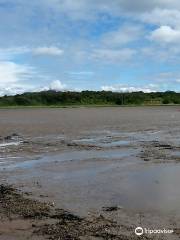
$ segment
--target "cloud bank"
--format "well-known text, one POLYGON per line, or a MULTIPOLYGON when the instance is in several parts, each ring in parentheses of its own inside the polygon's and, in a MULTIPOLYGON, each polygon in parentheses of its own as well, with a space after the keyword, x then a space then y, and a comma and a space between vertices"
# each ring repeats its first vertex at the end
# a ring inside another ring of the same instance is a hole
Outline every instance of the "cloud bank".
POLYGON ((6 1, 0 1, 0 19, 1 23, 0 28, 0 80, 1 94, 9 92, 14 93, 38 89, 42 87, 50 89, 88 89, 92 90, 109 89, 121 91, 139 91, 173 90, 180 91, 179 78, 180 72, 178 67, 180 58, 180 0, 154 0, 150 1, 134 0, 85 0, 41 0, 37 1, 33 0, 29 1, 19 0, 8 0, 6 1), (172 77, 162 77, 160 82, 156 76, 168 71, 172 77))

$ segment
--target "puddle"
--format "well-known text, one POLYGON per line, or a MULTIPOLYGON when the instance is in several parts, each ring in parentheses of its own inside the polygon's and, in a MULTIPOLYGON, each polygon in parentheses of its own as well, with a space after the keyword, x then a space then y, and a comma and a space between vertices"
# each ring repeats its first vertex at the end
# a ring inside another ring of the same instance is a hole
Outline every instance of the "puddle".
POLYGON ((33 159, 25 161, 12 163, 10 165, 10 162, 6 161, 7 166, 6 167, 7 169, 11 169, 12 170, 16 168, 32 168, 38 165, 54 162, 75 161, 83 161, 97 159, 107 160, 110 159, 119 159, 128 157, 132 155, 136 155, 137 154, 137 150, 122 150, 121 151, 117 150, 112 150, 102 151, 98 150, 82 151, 75 151, 60 153, 56 155, 52 155, 41 157, 36 158, 38 159, 33 159))
POLYGON ((21 144, 23 142, 19 141, 18 142, 16 141, 12 142, 8 142, 6 143, 4 142, 5 143, 0 143, 0 148, 4 148, 10 146, 17 146, 21 144))
MULTIPOLYGON (((95 135, 89 134, 88 138, 77 139, 72 141, 72 143, 73 143, 86 146, 87 145, 91 146, 92 145, 94 146, 108 148, 113 147, 130 146, 135 145, 142 142, 156 141, 160 141, 165 139, 169 137, 168 133, 164 131, 158 131, 146 130, 148 131, 136 132, 112 132, 114 131, 99 132, 95 135)), ((172 135, 171 137, 170 135, 171 139, 172 141, 172 135)))
MULTIPOLYGON (((118 205, 122 206, 126 209, 128 209, 146 212, 156 211, 170 214, 175 213, 180 215, 180 190, 179 186, 180 178, 180 165, 175 166, 170 164, 157 165, 151 166, 138 165, 136 161, 135 164, 123 162, 116 162, 109 165, 104 164, 103 166, 93 164, 87 165, 83 168, 74 170, 70 169, 51 175, 52 179, 52 188, 56 189, 60 186, 69 190, 65 192, 65 198, 74 200, 68 204, 67 201, 67 207, 77 211, 79 204, 81 205, 78 211, 82 211, 83 209, 98 208, 108 205, 118 205)), ((59 200, 59 194, 55 195, 59 200)))
MULTIPOLYGON (((42 165, 39 167, 29 168, 29 164, 32 164, 32 162, 24 163, 18 166, 25 168, 22 175, 17 176, 15 171, 11 176, 12 183, 21 180, 23 183, 27 181, 32 182, 32 179, 36 179, 42 183, 42 190, 44 194, 49 194, 53 196, 53 200, 61 207, 63 202, 63 207, 82 214, 92 209, 96 209, 97 210, 105 206, 119 205, 127 209, 146 212, 158 211, 162 213, 180 214, 180 190, 179 186, 180 178, 180 165, 168 164, 153 165, 145 164, 140 164, 136 161, 135 157, 131 157, 131 161, 128 161, 129 157, 124 159, 124 161, 82 161, 65 162, 68 164, 57 164, 42 165)), ((53 160, 58 159, 58 155, 57 157, 50 159, 53 160)), ((71 160, 70 156, 65 159, 71 160)), ((43 162, 48 160, 44 157, 43 162)), ((41 159, 33 162, 42 161, 42 159, 41 159)), ((87 155, 87 151, 82 154, 87 155)))
POLYGON ((158 165, 151 165, 153 166, 148 165, 140 168, 135 171, 130 173, 124 183, 126 185, 127 193, 124 194, 126 201, 121 203, 124 205, 131 208, 137 208, 144 211, 153 209, 154 210, 160 210, 164 212, 175 212, 180 214, 180 190, 179 186, 180 180, 180 165, 168 164, 162 164, 158 165))
POLYGON ((175 157, 180 158, 180 151, 173 151, 171 154, 171 156, 177 158, 175 157))
MULTIPOLYGON (((42 190, 46 194, 52 194, 55 201, 64 204, 64 207, 80 213, 86 212, 90 209, 97 209, 107 205, 119 205, 131 210, 146 211, 157 211, 180 214, 180 190, 179 186, 180 178, 180 165, 175 165, 170 163, 166 164, 144 164, 136 158, 136 151, 123 149, 123 151, 115 150, 97 151, 78 151, 66 152, 51 156, 40 157, 36 159, 14 163, 10 163, 6 168, 11 172, 11 178, 13 182, 20 181, 24 182, 29 181, 31 182, 34 178, 43 183, 42 190), (21 174, 17 175, 17 170, 21 170, 21 174)), ((3 165, 2 168, 6 167, 3 165)))
POLYGON ((106 147, 115 147, 122 146, 126 146, 130 145, 131 142, 127 140, 119 140, 115 141, 102 143, 99 144, 99 146, 106 147))
POLYGON ((127 146, 131 144, 131 141, 129 140, 115 139, 110 136, 107 136, 105 137, 90 138, 84 139, 73 140, 72 143, 73 143, 86 146, 86 145, 91 146, 92 144, 92 146, 108 148, 113 147, 127 146))
MULTIPOLYGON (((75 140, 73 142, 80 144, 100 146, 106 148, 103 150, 87 150, 75 151, 71 150, 53 155, 41 156, 35 159, 27 159, 26 161, 18 159, 4 159, 0 159, 0 169, 6 168, 9 175, 9 180, 13 183, 23 183, 26 187, 30 186, 31 192, 32 182, 34 179, 42 183, 41 190, 43 194, 53 196, 51 200, 56 202, 59 207, 65 208, 81 214, 93 209, 97 210, 105 206, 110 206, 119 205, 131 210, 146 211, 157 211, 180 214, 180 189, 179 185, 180 181, 180 165, 172 163, 155 164, 151 163, 145 163, 136 157, 141 150, 139 142, 146 141, 158 140, 166 136, 163 132, 147 132, 117 133, 113 136, 112 132, 108 132, 109 135, 93 136, 75 140), (128 147, 137 142, 136 149, 128 147), (121 148, 111 148, 117 146, 121 146, 121 148)), ((172 151, 172 157, 180 157, 180 151, 172 151)))

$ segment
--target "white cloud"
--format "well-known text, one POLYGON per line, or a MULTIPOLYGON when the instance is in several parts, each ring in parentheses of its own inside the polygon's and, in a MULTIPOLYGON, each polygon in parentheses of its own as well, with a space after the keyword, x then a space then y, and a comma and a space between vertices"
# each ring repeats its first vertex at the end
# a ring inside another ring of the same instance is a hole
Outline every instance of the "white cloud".
POLYGON ((20 81, 28 78, 33 74, 34 70, 33 68, 27 65, 18 64, 10 61, 1 61, 0 64, 0 86, 4 86, 3 85, 7 86, 7 85, 12 83, 16 83, 20 81))
POLYGON ((141 13, 148 13, 152 12, 156 9, 165 10, 163 9, 172 10, 180 10, 180 0, 153 0, 149 1, 137 0, 115 0, 111 1, 107 0, 37 0, 26 1, 22 0, 8 0, 9 5, 12 5, 15 9, 17 13, 18 10, 19 19, 21 19, 21 16, 24 15, 30 16, 34 14, 34 9, 40 9, 45 12, 50 10, 53 15, 62 13, 71 18, 79 20, 80 19, 86 20, 93 19, 98 16, 102 17, 102 12, 110 15, 119 16, 123 16, 127 14, 136 14, 140 17, 141 13))
POLYGON ((54 46, 49 46, 51 47, 38 47, 33 49, 32 52, 37 55, 44 55, 55 56, 59 56, 63 55, 64 51, 63 50, 59 48, 54 46))
POLYGON ((150 39, 161 43, 179 43, 180 39, 180 30, 178 30, 174 29, 169 26, 161 26, 161 27, 155 30, 151 33, 150 39))
POLYGON ((134 86, 122 84, 119 84, 115 85, 110 85, 102 86, 101 89, 105 91, 120 92, 137 92, 142 91, 146 93, 153 92, 157 91, 158 89, 157 85, 151 84, 150 84, 146 86, 134 86))
POLYGON ((20 46, 22 47, 16 47, 4 48, 0 48, 0 60, 10 60, 16 56, 17 55, 25 54, 26 53, 30 52, 30 49, 24 46, 20 46))
POLYGON ((18 64, 12 61, 0 61, 0 96, 5 95, 13 95, 18 94, 29 91, 34 91, 51 90, 62 91, 67 89, 66 85, 61 83, 58 79, 50 83, 48 87, 44 87, 42 88, 37 85, 32 83, 32 80, 35 79, 37 80, 42 78, 42 79, 46 78, 44 76, 35 71, 35 70, 36 69, 31 66, 23 64, 18 64))
POLYGON ((142 56, 143 61, 147 61, 152 60, 157 63, 162 62, 160 63, 167 64, 176 64, 176 62, 180 60, 180 48, 178 45, 178 43, 169 44, 162 42, 157 42, 160 44, 151 45, 141 49, 140 52, 141 58, 142 56))
POLYGON ((124 48, 119 50, 113 49, 96 49, 92 51, 91 57, 95 60, 100 60, 104 62, 110 62, 123 63, 127 61, 131 60, 131 58, 135 55, 136 51, 133 49, 128 48, 124 48))
POLYGON ((134 1, 128 0, 117 0, 118 4, 124 9, 131 12, 148 12, 153 10, 157 8, 165 9, 175 9, 179 8, 180 10, 180 4, 179 0, 153 0, 149 1, 135 0, 134 1))
POLYGON ((172 27, 179 28, 180 24, 180 10, 174 9, 163 9, 157 8, 150 12, 146 12, 141 14, 140 18, 143 22, 157 25, 161 26, 163 25, 167 25, 172 27))
POLYGON ((64 84, 60 82, 62 81, 56 80, 52 82, 51 82, 48 88, 51 90, 59 91, 63 91, 66 90, 67 86, 64 84))
POLYGON ((0 95, 8 94, 6 95, 21 93, 29 90, 33 87, 29 85, 27 80, 32 78, 34 76, 35 72, 34 68, 28 65, 18 64, 11 61, 0 61, 0 95))
POLYGON ((29 91, 28 92, 33 90, 32 86, 31 86, 24 84, 11 84, 8 86, 4 86, 0 87, 0 96, 8 95, 12 95, 21 94, 25 92, 25 91, 29 91))
POLYGON ((81 89, 77 88, 71 88, 65 84, 63 83, 59 80, 55 80, 51 82, 50 81, 49 85, 48 85, 34 89, 33 91, 46 91, 50 90, 57 91, 81 91, 81 89))
POLYGON ((90 71, 75 71, 71 72, 67 72, 69 73, 67 74, 74 75, 77 76, 75 75, 85 76, 89 76, 94 75, 94 72, 90 71))
POLYGON ((161 86, 163 84, 168 84, 169 86, 180 82, 180 73, 178 72, 162 72, 158 74, 157 74, 153 76, 153 75, 149 77, 149 80, 153 81, 159 84, 160 82, 161 86))
POLYGON ((60 0, 62 1, 56 0, 45 0, 45 4, 47 4, 47 6, 52 8, 58 11, 64 12, 67 15, 72 18, 79 19, 85 19, 83 20, 91 19, 96 16, 100 13, 104 12, 113 15, 121 15, 125 13, 137 13, 139 14, 143 12, 148 12, 152 11, 157 8, 164 9, 180 9, 180 4, 179 0, 153 0, 149 1, 135 0, 115 0, 111 1, 107 0, 85 0, 87 1, 81 0, 60 0))
MULTIPOLYGON (((102 79, 107 77, 102 71, 97 63, 104 64, 109 63, 109 75, 115 69, 114 64, 125 63, 125 67, 123 71, 126 77, 129 71, 128 61, 138 62, 140 68, 140 63, 143 71, 148 67, 150 72, 152 68, 152 58, 158 61, 170 62, 174 64, 178 63, 177 58, 180 57, 180 49, 179 45, 180 35, 180 0, 153 0, 149 1, 135 0, 72 0, 33 0, 29 1, 19 0, 8 0, 8 8, 4 5, 0 7, 0 20, 2 23, 0 27, 0 32, 1 36, 0 43, 0 62, 6 62, 21 61, 35 63, 37 68, 44 69, 45 73, 53 78, 65 79, 64 73, 71 69, 83 69, 83 67, 91 66, 102 75, 102 79), (60 62, 61 66, 57 64, 58 58, 41 59, 31 58, 31 54, 43 56, 62 56, 65 49, 65 53, 60 62), (52 63, 48 65, 52 60, 56 61, 56 65, 51 69, 52 63), (24 45, 29 47, 15 47, 24 45), (8 49, 1 49, 5 45, 8 49), (147 40, 145 33, 150 37, 147 40), (150 33, 155 27, 157 29, 150 33), (27 54, 22 56, 17 56, 21 54, 27 54), (162 44, 153 44, 157 42, 162 44), (125 23, 122 27, 122 22, 125 23), (36 22, 36 27, 33 26, 36 22)), ((12 67, 8 66, 11 71, 4 73, 5 68, 4 66, 1 75, 6 74, 7 79, 19 79, 23 79, 23 73, 12 74, 12 67)), ((80 78, 84 80, 87 74, 83 73, 72 73, 69 77, 81 84, 80 78)), ((41 78, 40 86, 47 80, 41 78)), ((16 64, 20 67, 28 67, 28 65, 16 64)), ((140 70, 135 71, 135 75, 140 70)), ((59 89, 64 88, 59 85, 59 89)), ((34 79, 40 79, 35 77, 34 79)))
POLYGON ((125 25, 123 26, 117 30, 110 32, 106 33, 102 38, 102 43, 110 47, 118 47, 120 46, 136 40, 141 36, 142 36, 143 30, 141 26, 135 25, 125 25))
POLYGON ((30 53, 37 55, 44 55, 55 56, 59 56, 63 55, 64 51, 61 49, 57 47, 53 46, 42 47, 38 47, 32 48, 24 46, 19 46, 19 47, 1 48, 0 49, 0 60, 10 60, 14 58, 15 56, 25 54, 32 54, 30 53))

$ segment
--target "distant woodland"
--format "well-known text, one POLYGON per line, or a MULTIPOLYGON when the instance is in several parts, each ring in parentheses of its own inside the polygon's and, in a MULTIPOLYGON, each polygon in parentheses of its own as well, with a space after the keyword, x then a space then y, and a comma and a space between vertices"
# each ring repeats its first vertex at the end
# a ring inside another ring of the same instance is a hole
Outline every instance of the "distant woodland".
POLYGON ((80 105, 151 105, 172 104, 180 104, 180 93, 172 92, 174 91, 160 92, 147 93, 141 92, 124 93, 105 91, 96 91, 68 92, 46 91, 40 92, 29 92, 12 96, 6 96, 0 97, 0 107, 13 106, 57 106, 80 105))

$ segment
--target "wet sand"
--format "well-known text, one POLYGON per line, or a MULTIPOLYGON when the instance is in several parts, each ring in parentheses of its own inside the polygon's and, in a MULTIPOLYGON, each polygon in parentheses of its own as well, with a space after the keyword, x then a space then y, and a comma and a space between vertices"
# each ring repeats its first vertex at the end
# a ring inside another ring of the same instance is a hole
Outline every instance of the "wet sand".
POLYGON ((61 134, 65 133, 66 135, 79 134, 83 131, 95 131, 98 129, 111 129, 129 131, 142 131, 150 129, 155 129, 159 130, 162 129, 179 127, 180 106, 174 107, 162 106, 164 107, 126 107, 122 108, 118 107, 111 108, 107 107, 101 108, 78 108, 56 109, 1 109, 0 113, 1 135, 6 135, 14 132, 18 132, 25 135, 36 136, 52 134, 61 134))
MULTIPOLYGON (((175 233, 170 235, 162 235, 144 236, 150 239, 179 239, 178 230, 180 226, 180 190, 179 186, 180 178, 179 172, 180 168, 180 107, 143 107, 111 108, 46 109, 6 109, 0 110, 0 178, 2 184, 13 184, 15 188, 32 193, 31 198, 50 203, 57 207, 68 211, 83 218, 102 215, 106 219, 117 222, 116 230, 120 228, 113 238, 108 235, 94 236, 94 238, 81 238, 84 239, 132 239, 135 227, 139 226, 151 228, 160 228, 175 229, 175 233), (113 206, 115 210, 107 212, 102 209, 113 206), (119 238, 123 233, 124 238, 119 238)), ((0 233, 3 239, 15 239, 15 230, 4 233, 0 224, 0 233)), ((40 240, 42 236, 32 236, 40 240)))

